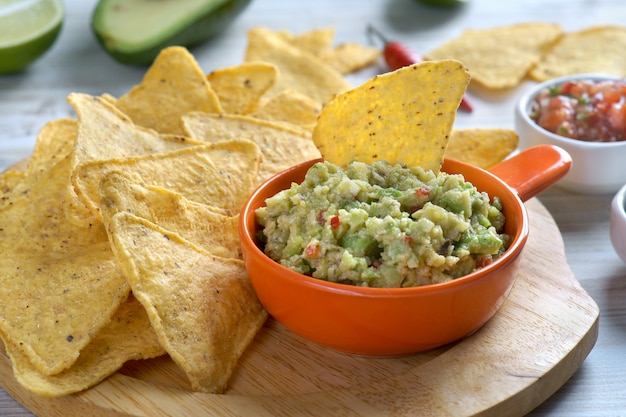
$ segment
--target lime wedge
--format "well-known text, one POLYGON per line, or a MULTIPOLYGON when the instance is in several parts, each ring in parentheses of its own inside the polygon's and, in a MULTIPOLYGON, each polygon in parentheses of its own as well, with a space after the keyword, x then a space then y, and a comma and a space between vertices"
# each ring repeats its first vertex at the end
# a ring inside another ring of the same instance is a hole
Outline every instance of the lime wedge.
POLYGON ((22 70, 50 48, 58 36, 62 25, 64 14, 63 0, 0 0, 0 74, 14 73, 22 70))

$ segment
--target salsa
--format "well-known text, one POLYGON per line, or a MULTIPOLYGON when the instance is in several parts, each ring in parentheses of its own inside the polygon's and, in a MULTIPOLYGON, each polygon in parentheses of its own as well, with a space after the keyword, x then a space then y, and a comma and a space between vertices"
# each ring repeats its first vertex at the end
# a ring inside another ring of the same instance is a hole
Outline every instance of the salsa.
POLYGON ((592 142, 611 142, 622 141, 626 139, 626 80, 604 80, 598 81, 582 79, 568 82, 541 90, 531 104, 529 115, 539 126, 558 135, 574 139, 592 142))
POLYGON ((505 220, 500 200, 479 191, 460 174, 438 174, 415 167, 378 161, 371 164, 352 162, 345 169, 325 161, 317 163, 310 168, 302 184, 296 184, 266 200, 266 206, 256 210, 257 220, 262 228, 259 237, 268 256, 283 265, 300 273, 328 281, 367 287, 411 287, 448 281, 470 273, 491 263, 505 251, 509 237, 502 232, 505 220))

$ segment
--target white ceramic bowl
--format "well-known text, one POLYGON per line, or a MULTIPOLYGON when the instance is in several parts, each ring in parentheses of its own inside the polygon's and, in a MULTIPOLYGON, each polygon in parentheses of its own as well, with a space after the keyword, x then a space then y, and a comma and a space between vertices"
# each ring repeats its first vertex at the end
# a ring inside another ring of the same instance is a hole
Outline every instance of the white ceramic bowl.
POLYGON ((626 262, 626 185, 624 185, 616 194, 612 200, 610 218, 610 236, 612 244, 616 252, 623 261, 626 262))
POLYGON ((544 88, 561 84, 570 80, 588 79, 593 80, 620 79, 620 77, 597 74, 579 74, 557 78, 538 84, 523 94, 518 101, 515 110, 515 127, 519 136, 520 148, 524 149, 541 144, 551 144, 561 147, 571 155, 573 162, 572 168, 566 176, 555 185, 576 192, 588 194, 613 194, 626 182, 626 141, 614 142, 590 142, 563 137, 545 130, 529 117, 529 107, 537 93, 544 88))

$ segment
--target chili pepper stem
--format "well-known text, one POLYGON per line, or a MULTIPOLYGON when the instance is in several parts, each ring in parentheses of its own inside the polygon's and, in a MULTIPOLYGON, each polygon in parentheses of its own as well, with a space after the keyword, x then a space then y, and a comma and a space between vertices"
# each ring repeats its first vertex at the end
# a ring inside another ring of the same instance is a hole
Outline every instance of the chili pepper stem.
POLYGON ((383 45, 386 45, 390 43, 384 35, 376 29, 373 25, 369 24, 368 24, 367 28, 367 32, 370 38, 374 37, 378 39, 380 41, 382 41, 383 45))

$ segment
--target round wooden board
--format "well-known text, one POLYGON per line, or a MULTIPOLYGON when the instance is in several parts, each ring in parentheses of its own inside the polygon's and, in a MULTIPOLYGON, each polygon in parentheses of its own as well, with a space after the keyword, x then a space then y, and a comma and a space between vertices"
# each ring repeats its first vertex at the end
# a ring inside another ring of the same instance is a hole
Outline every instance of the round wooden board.
POLYGON ((336 353, 301 339, 270 319, 243 357, 226 393, 215 395, 191 392, 185 377, 168 357, 129 363, 114 375, 93 388, 81 393, 59 398, 43 398, 25 391, 13 378, 9 360, 0 348, 0 383, 6 391, 38 416, 60 417, 87 416, 253 416, 400 416, 417 415, 440 416, 523 416, 551 395, 576 371, 593 347, 597 338, 599 310, 595 302, 580 286, 567 264, 562 238, 551 216, 537 199, 527 201, 531 222, 531 233, 523 255, 521 272, 509 297, 494 317, 482 328, 471 336, 449 346, 421 354, 398 358, 365 358, 336 353))

